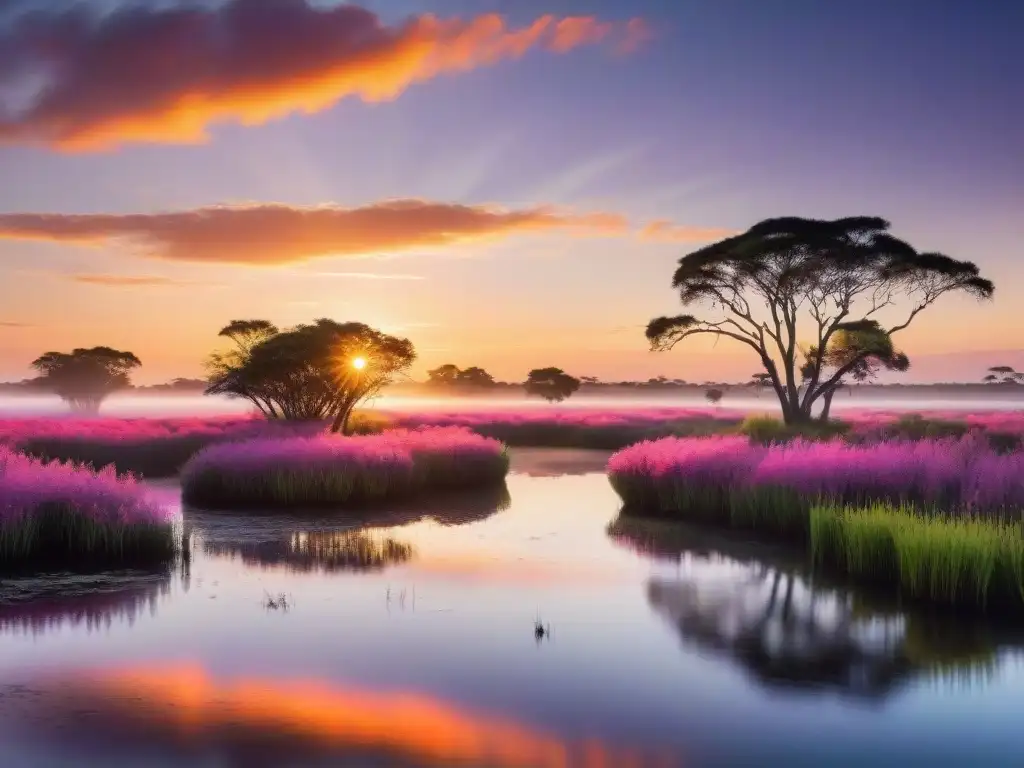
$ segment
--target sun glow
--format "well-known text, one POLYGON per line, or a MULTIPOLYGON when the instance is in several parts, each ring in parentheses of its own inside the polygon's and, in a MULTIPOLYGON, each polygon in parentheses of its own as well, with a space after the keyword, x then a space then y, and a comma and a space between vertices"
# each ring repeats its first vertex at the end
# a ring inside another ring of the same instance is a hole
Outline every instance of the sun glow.
POLYGON ((366 359, 362 357, 356 357, 352 362, 352 366, 357 370, 362 370, 366 367, 367 363, 366 359))

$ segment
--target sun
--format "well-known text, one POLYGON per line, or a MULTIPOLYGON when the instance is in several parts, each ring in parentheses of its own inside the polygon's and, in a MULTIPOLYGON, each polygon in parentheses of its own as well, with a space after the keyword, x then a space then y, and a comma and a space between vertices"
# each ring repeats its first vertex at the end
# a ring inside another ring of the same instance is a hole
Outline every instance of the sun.
POLYGON ((363 370, 366 366, 367 362, 365 358, 361 357, 356 357, 352 362, 352 366, 357 370, 363 370))

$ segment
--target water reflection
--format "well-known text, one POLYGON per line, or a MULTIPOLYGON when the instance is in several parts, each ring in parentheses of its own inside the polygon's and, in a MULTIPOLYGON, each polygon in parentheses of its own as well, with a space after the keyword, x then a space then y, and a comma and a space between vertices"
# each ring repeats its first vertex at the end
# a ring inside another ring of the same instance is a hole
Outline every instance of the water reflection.
POLYGON ((294 572, 309 572, 372 571, 407 562, 415 552, 412 546, 390 537, 380 537, 361 531, 314 531, 293 532, 286 539, 277 541, 239 542, 203 541, 204 552, 212 556, 238 558, 246 565, 265 568, 282 567, 294 572))
POLYGON ((416 522, 429 520, 443 527, 459 526, 481 521, 508 507, 510 498, 507 487, 503 486, 481 492, 444 496, 409 506, 401 506, 357 514, 325 515, 323 511, 251 514, 209 512, 193 509, 185 509, 185 525, 200 542, 203 552, 213 557, 237 559, 245 565, 267 569, 280 568, 297 573, 327 573, 377 571, 409 562, 417 553, 416 547, 401 539, 402 529, 416 522))
POLYGON ((151 614, 155 613, 158 603, 169 595, 173 573, 170 568, 157 571, 126 571, 87 575, 58 573, 0 580, 0 634, 29 634, 38 635, 66 627, 83 628, 87 631, 108 628, 116 621, 133 625, 137 618, 147 610, 151 614))
POLYGON ((790 552, 688 526, 619 517, 607 530, 614 541, 646 556, 675 563, 677 572, 648 579, 647 595, 650 606, 676 630, 684 643, 700 652, 736 662, 761 686, 831 692, 861 700, 884 700, 914 681, 933 679, 963 683, 988 679, 997 669, 1000 650, 1019 649, 1024 643, 1020 631, 918 610, 908 610, 811 575, 803 560, 790 552))
POLYGON ((531 724, 467 708, 424 693, 407 690, 376 690, 330 684, 322 681, 278 680, 270 677, 218 678, 200 666, 125 668, 78 673, 37 689, 35 699, 24 709, 29 727, 59 728, 64 735, 63 748, 74 751, 76 761, 91 764, 152 750, 167 758, 189 758, 194 763, 217 756, 219 765, 257 766, 310 765, 310 760, 334 757, 323 765, 472 766, 551 768, 636 768, 677 765, 670 757, 616 747, 598 740, 567 740, 531 724))

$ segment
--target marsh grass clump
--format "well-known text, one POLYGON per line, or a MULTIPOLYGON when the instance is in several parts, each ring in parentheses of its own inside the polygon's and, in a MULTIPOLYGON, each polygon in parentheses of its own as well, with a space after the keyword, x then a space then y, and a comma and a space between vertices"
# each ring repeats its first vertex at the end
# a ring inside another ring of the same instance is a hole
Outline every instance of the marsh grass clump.
POLYGON ((719 413, 702 409, 659 408, 633 409, 559 408, 555 407, 462 412, 416 413, 389 413, 388 417, 395 426, 406 428, 433 426, 460 426, 515 447, 577 448, 584 449, 617 450, 636 442, 667 437, 707 436, 725 433, 738 425, 743 417, 736 413, 719 413))
POLYGON ((1024 530, 1020 515, 1024 505, 1024 454, 997 454, 983 437, 971 436, 956 440, 891 441, 864 447, 839 442, 754 445, 741 438, 716 438, 701 440, 666 440, 635 445, 614 455, 608 463, 609 481, 625 503, 623 511, 666 516, 766 533, 809 545, 817 567, 834 569, 855 579, 896 587, 901 595, 942 603, 980 607, 1010 602, 1024 609, 1024 530))
POLYGON ((149 566, 168 562, 174 558, 177 547, 173 524, 167 511, 148 499, 144 488, 130 475, 118 476, 112 466, 96 473, 87 467, 61 462, 45 463, 0 446, 0 569, 16 570, 57 565, 63 567, 107 567, 149 566))
POLYGON ((883 503, 857 507, 823 502, 812 507, 810 521, 810 549, 816 566, 840 571, 860 581, 897 585, 900 592, 913 598, 948 604, 971 604, 983 608, 991 604, 1015 603, 1018 608, 1024 607, 1024 529, 1020 522, 942 514, 923 514, 920 509, 883 503))
POLYGON ((189 459, 204 447, 220 442, 261 437, 314 435, 327 429, 325 422, 285 422, 246 417, 212 417, 208 418, 41 418, 0 420, 0 443, 5 443, 24 453, 47 462, 57 461, 88 465, 97 470, 112 464, 120 471, 154 478, 174 476, 189 459))
POLYGON ((267 439, 219 444, 204 449, 186 464, 181 475, 184 502, 192 505, 219 508, 293 508, 364 505, 410 497, 419 492, 484 487, 502 483, 510 465, 503 444, 460 428, 411 430, 394 430, 376 435, 349 437, 326 435, 310 438, 267 439))

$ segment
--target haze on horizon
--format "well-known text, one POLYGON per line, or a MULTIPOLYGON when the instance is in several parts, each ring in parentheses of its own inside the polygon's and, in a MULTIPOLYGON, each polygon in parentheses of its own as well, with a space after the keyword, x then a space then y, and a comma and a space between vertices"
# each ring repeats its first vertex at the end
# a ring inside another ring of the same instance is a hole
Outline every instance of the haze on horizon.
POLYGON ((660 355, 649 352, 642 330, 651 317, 679 310, 669 282, 677 259, 694 248, 772 216, 884 215, 913 246, 973 261, 997 284, 993 303, 946 296, 898 337, 914 366, 885 382, 977 381, 991 364, 1024 368, 1024 333, 1016 310, 1024 293, 1024 144, 1024 57, 1018 44, 1024 5, 966 0, 791 2, 786 9, 736 0, 716 2, 538 0, 378 0, 340 10, 337 3, 278 0, 177 3, 89 0, 74 12, 42 0, 17 0, 0 11, 0 165, 9 183, 0 188, 0 381, 26 378, 29 362, 45 350, 101 345, 134 351, 143 361, 138 384, 198 375, 222 325, 236 317, 266 317, 282 327, 320 317, 357 320, 413 339, 419 354, 414 376, 445 362, 484 367, 500 380, 521 380, 529 368, 548 365, 604 379, 746 380, 757 366, 747 350, 708 338, 660 355), (161 61, 190 62, 169 73, 161 61), (228 52, 212 41, 232 39, 228 52))

